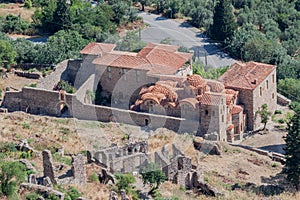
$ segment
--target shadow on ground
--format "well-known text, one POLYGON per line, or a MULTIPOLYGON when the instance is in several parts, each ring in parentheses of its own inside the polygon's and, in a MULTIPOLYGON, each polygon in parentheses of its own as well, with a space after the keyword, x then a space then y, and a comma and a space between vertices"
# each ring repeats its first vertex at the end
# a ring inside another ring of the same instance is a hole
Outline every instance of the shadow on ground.
POLYGON ((270 151, 278 153, 283 154, 285 153, 284 148, 287 146, 284 144, 278 144, 276 145, 271 145, 259 147, 259 149, 266 150, 266 151, 270 151))

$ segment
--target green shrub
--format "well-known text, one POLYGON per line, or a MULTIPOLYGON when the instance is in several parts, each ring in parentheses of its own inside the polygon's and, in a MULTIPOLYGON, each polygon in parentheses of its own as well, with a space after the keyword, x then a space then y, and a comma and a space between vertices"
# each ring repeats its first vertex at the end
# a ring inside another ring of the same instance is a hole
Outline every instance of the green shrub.
POLYGON ((32 8, 32 1, 30 0, 25 0, 25 2, 24 7, 29 9, 32 8))
POLYGON ((24 158, 29 159, 32 157, 30 150, 29 152, 21 152, 20 157, 20 158, 24 158))
POLYGON ((65 164, 70 166, 72 162, 71 158, 66 156, 62 156, 58 153, 57 152, 53 154, 53 159, 57 162, 61 162, 65 164))
POLYGON ((23 123, 22 125, 24 129, 30 129, 30 124, 28 123, 23 123))
POLYGON ((71 199, 72 200, 77 200, 78 198, 82 196, 82 195, 76 188, 72 187, 70 187, 68 191, 68 194, 71 199))
POLYGON ((90 175, 90 180, 93 182, 98 182, 99 180, 99 179, 96 173, 94 173, 90 175))
POLYGON ((5 195, 6 196, 10 197, 11 196, 15 193, 20 184, 24 181, 25 181, 26 173, 26 169, 24 165, 19 162, 1 162, 0 185, 0 193, 5 195))
POLYGON ((278 123, 283 124, 285 123, 285 120, 281 118, 281 119, 278 120, 278 123))
POLYGON ((277 114, 282 114, 282 111, 280 110, 275 110, 274 114, 276 115, 277 114))
POLYGON ((27 195, 26 195, 25 199, 26 197, 26 200, 37 200, 38 199, 40 195, 36 193, 31 193, 27 195))

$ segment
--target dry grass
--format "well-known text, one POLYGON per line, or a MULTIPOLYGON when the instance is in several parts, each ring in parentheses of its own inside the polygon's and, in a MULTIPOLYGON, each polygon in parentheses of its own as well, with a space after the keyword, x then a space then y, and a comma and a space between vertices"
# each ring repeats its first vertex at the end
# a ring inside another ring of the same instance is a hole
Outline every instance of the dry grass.
POLYGON ((31 18, 35 11, 32 7, 32 9, 28 9, 23 7, 23 4, 5 3, 1 3, 0 6, 0 16, 7 16, 9 14, 16 15, 14 16, 18 16, 20 15, 22 19, 26 20, 30 22, 32 21, 32 18, 31 18))

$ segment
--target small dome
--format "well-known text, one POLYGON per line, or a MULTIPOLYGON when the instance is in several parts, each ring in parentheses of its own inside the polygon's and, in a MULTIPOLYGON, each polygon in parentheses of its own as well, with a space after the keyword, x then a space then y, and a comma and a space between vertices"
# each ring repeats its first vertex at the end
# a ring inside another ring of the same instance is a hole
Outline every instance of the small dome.
POLYGON ((187 81, 191 86, 196 87, 202 87, 206 85, 206 80, 204 79, 199 75, 189 75, 191 76, 187 76, 187 81))

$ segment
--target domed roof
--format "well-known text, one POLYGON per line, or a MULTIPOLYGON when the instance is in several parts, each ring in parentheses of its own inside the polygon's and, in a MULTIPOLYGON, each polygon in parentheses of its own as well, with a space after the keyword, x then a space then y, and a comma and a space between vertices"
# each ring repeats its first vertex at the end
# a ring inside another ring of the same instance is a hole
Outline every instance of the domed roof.
POLYGON ((199 75, 195 75, 197 74, 193 75, 187 76, 187 81, 191 86, 196 87, 202 87, 206 85, 206 80, 204 79, 199 75))

